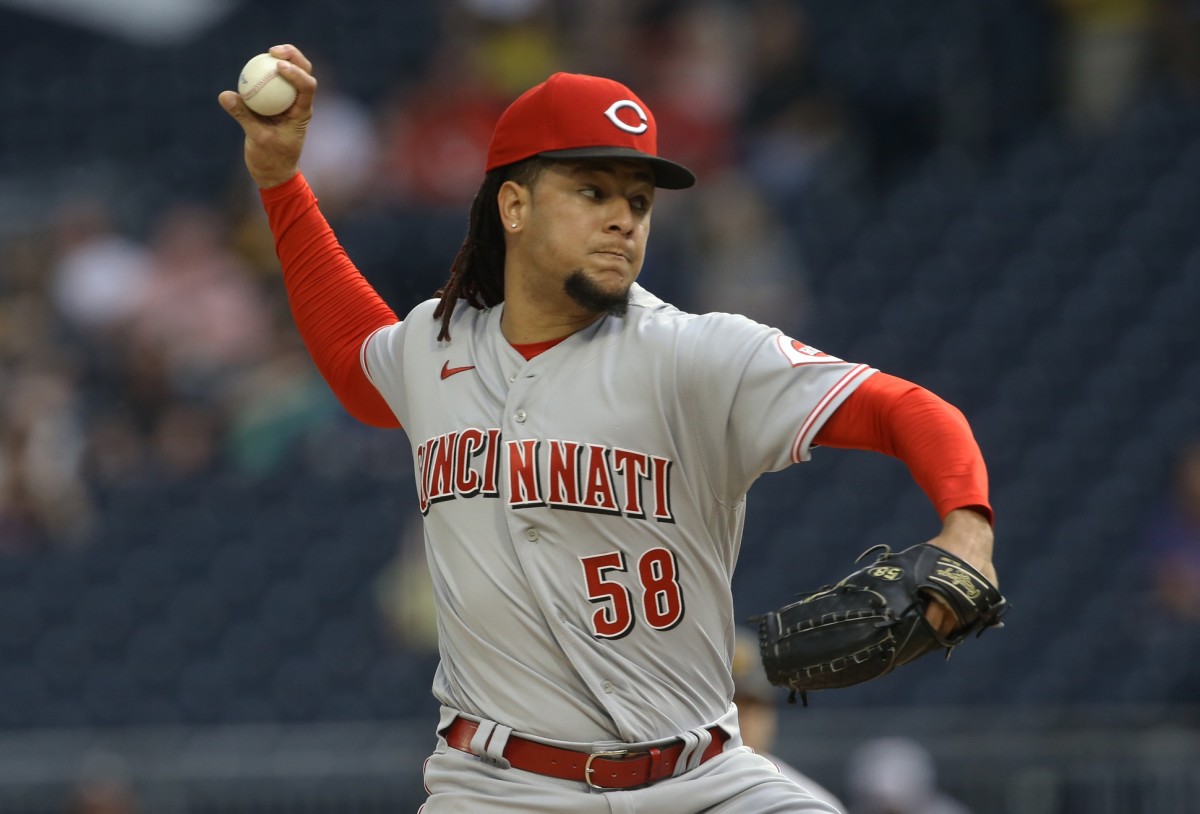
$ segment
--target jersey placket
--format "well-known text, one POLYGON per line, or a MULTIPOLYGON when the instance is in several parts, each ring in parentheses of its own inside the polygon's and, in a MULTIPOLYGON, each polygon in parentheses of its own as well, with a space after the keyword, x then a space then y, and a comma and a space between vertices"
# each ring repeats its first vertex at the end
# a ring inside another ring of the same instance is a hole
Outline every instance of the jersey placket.
MULTIPOLYGON (((546 438, 555 431, 546 425, 548 406, 548 377, 558 362, 554 348, 532 360, 519 362, 507 376, 508 389, 501 432, 504 443, 502 470, 508 473, 502 480, 502 497, 509 536, 529 586, 549 631, 581 680, 590 690, 595 702, 605 709, 620 731, 627 730, 628 721, 618 702, 612 681, 591 669, 595 656, 580 649, 576 634, 581 622, 570 620, 574 607, 565 603, 570 592, 563 583, 573 577, 546 566, 543 548, 562 544, 557 538, 569 521, 562 516, 551 518, 541 490, 546 438), (514 467, 511 456, 527 464, 527 456, 537 457, 532 463, 534 483, 523 482, 512 475, 514 467)), ((563 345, 575 344, 581 337, 575 336, 566 340, 563 345)))

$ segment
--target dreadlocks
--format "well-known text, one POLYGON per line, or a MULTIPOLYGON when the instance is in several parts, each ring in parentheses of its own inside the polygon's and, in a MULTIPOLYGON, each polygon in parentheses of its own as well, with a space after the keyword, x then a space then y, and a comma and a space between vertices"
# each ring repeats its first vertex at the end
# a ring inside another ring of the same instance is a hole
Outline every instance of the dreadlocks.
POLYGON ((434 319, 441 319, 441 330, 437 338, 441 341, 450 339, 449 326, 457 300, 463 299, 474 308, 489 308, 503 301, 505 252, 504 231, 499 215, 497 200, 499 189, 505 181, 511 180, 523 186, 530 186, 549 162, 545 159, 534 157, 509 166, 497 168, 487 173, 470 207, 468 232, 454 259, 448 281, 434 293, 440 300, 433 314, 434 319))

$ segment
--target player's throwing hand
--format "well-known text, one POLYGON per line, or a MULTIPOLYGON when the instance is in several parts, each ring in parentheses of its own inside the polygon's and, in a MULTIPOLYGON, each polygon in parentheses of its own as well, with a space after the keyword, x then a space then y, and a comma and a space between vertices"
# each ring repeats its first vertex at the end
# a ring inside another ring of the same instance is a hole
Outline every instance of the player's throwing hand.
POLYGON ((228 90, 219 93, 218 102, 240 125, 245 133, 244 156, 248 171, 258 187, 266 189, 285 182, 297 173, 307 127, 312 115, 312 110, 317 81, 312 74, 312 63, 294 45, 278 45, 270 48, 268 53, 280 60, 279 69, 281 76, 296 87, 298 96, 294 104, 286 112, 270 117, 260 116, 249 109, 236 91, 228 90))

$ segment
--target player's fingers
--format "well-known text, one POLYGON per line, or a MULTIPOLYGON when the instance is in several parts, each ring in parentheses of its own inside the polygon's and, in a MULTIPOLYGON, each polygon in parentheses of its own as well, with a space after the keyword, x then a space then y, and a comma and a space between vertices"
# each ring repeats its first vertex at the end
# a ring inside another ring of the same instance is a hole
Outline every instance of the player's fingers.
POLYGON ((947 636, 953 633, 960 623, 954 611, 940 599, 936 595, 932 595, 926 607, 925 617, 929 624, 943 636, 947 636))
POLYGON ((298 67, 307 74, 312 74, 313 70, 313 65, 296 46, 289 44, 273 46, 267 50, 274 57, 287 62, 298 67))
POLYGON ((218 94, 218 102, 229 115, 236 120, 243 130, 246 137, 253 143, 268 142, 273 140, 274 125, 283 117, 264 117, 251 111, 245 104, 241 96, 233 91, 227 90, 218 94))
POLYGON ((239 94, 231 90, 221 91, 218 97, 218 101, 222 108, 246 130, 255 124, 255 116, 245 105, 239 94))
POLYGON ((311 114, 313 100, 318 84, 316 78, 305 70, 294 63, 287 61, 281 61, 278 65, 279 75, 297 89, 297 99, 288 111, 295 111, 306 117, 311 114))

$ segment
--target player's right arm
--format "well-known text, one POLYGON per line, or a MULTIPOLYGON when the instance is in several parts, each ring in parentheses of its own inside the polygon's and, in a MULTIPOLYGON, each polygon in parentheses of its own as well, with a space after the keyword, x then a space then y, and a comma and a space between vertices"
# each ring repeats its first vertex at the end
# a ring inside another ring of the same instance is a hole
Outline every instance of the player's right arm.
POLYGON ((245 165, 258 186, 274 238, 293 317, 312 359, 340 402, 358 420, 377 427, 399 427, 397 418, 363 371, 359 354, 366 339, 379 328, 397 323, 398 318, 350 261, 317 205, 317 201, 298 167, 316 86, 309 61, 293 45, 271 47, 270 54, 286 62, 279 70, 298 89, 297 101, 285 113, 267 118, 252 113, 233 90, 220 93, 219 102, 243 128, 245 165))
POLYGON ((246 106, 238 93, 231 90, 220 92, 218 102, 238 123, 244 131, 244 158, 248 171, 261 190, 282 184, 297 174, 307 128, 312 115, 317 82, 312 73, 312 64, 294 45, 276 45, 267 52, 280 61, 279 74, 297 89, 297 99, 287 111, 276 116, 265 117, 255 114, 246 106))

